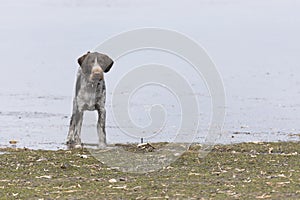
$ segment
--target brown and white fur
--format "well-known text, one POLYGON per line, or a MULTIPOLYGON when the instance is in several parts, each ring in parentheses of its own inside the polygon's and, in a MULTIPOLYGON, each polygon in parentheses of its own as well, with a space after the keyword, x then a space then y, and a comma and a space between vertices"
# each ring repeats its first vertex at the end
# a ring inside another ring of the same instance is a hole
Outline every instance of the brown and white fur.
POLYGON ((77 73, 76 85, 75 92, 75 96, 73 100, 73 110, 70 122, 69 132, 67 138, 67 145, 71 148, 76 147, 81 147, 81 140, 80 136, 82 123, 83 119, 83 114, 85 110, 93 111, 97 109, 98 115, 97 129, 99 141, 98 146, 102 148, 106 146, 106 137, 105 124, 106 112, 105 107, 106 91, 104 77, 104 73, 108 72, 111 68, 113 64, 113 60, 106 55, 96 52, 89 52, 77 59, 80 66, 77 73))

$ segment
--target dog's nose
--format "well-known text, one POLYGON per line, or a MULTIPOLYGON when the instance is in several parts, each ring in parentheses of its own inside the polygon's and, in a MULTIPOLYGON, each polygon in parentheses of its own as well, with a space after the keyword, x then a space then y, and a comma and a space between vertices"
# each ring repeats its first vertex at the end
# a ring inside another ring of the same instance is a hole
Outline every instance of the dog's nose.
POLYGON ((102 80, 103 78, 103 71, 101 67, 99 66, 95 66, 97 67, 93 67, 92 70, 91 74, 91 78, 93 81, 102 80))
POLYGON ((92 73, 103 73, 103 71, 101 67, 99 66, 94 66, 92 69, 92 73))

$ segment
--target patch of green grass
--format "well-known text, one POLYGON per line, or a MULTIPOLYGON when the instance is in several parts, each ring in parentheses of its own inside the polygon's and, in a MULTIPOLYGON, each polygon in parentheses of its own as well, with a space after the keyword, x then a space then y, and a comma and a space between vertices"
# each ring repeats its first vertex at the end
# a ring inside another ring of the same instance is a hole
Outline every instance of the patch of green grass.
MULTIPOLYGON (((169 166, 159 171, 143 174, 123 173, 102 164, 90 155, 86 149, 78 150, 68 150, 50 151, 19 149, 0 149, 0 151, 9 153, 0 155, 0 199, 7 199, 187 199, 300 199, 300 157, 299 153, 300 143, 286 142, 288 143, 246 143, 230 145, 217 145, 204 159, 199 159, 197 146, 192 147, 177 160, 169 166), (79 156, 87 154, 87 158, 79 156)), ((130 151, 134 151, 134 145, 127 147, 130 151)))

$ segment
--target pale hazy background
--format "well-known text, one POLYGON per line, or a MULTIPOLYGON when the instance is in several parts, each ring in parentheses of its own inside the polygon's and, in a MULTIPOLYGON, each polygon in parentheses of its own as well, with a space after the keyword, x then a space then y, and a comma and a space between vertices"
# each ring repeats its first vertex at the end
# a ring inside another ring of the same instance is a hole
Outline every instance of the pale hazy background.
MULTIPOLYGON (((225 143, 249 141, 299 140, 300 102, 300 2, 296 0, 193 0, 182 1, 176 0, 69 0, 0 0, 0 53, 1 57, 0 70, 0 146, 7 146, 10 139, 18 140, 18 147, 42 148, 51 149, 62 148, 66 137, 71 109, 74 81, 77 66, 76 59, 85 52, 92 49, 111 36, 127 30, 144 27, 160 27, 178 31, 192 38, 204 47, 215 63, 223 79, 226 92, 226 116, 223 133, 218 143, 225 143)), ((131 138, 121 133, 115 125, 109 110, 112 86, 124 69, 129 69, 133 62, 141 63, 158 59, 158 62, 169 62, 175 66, 181 63, 174 58, 154 52, 145 52, 131 55, 118 61, 106 78, 108 93, 107 107, 108 111, 107 130, 109 143, 124 142, 138 142, 138 138, 131 138)), ((210 114, 207 91, 200 86, 204 83, 192 82, 199 91, 198 95, 203 97, 202 117, 204 122, 197 140, 202 141, 210 114)), ((143 124, 146 119, 139 105, 144 96, 136 96, 133 100, 133 113, 137 122, 143 124)), ((147 141, 170 141, 173 136, 166 134, 162 134, 147 141)), ((175 114, 169 121, 170 127, 178 122, 175 114)), ((171 103, 164 91, 160 98, 171 103)), ((173 132, 171 127, 167 132, 173 132)))

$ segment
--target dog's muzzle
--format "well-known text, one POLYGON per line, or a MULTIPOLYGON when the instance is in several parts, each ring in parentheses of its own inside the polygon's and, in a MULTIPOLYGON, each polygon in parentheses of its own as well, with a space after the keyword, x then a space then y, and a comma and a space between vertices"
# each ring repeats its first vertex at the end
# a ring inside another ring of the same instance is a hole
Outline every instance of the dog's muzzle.
POLYGON ((101 67, 99 66, 95 66, 97 67, 93 67, 91 73, 90 77, 90 81, 95 82, 99 81, 103 79, 103 71, 101 67))

